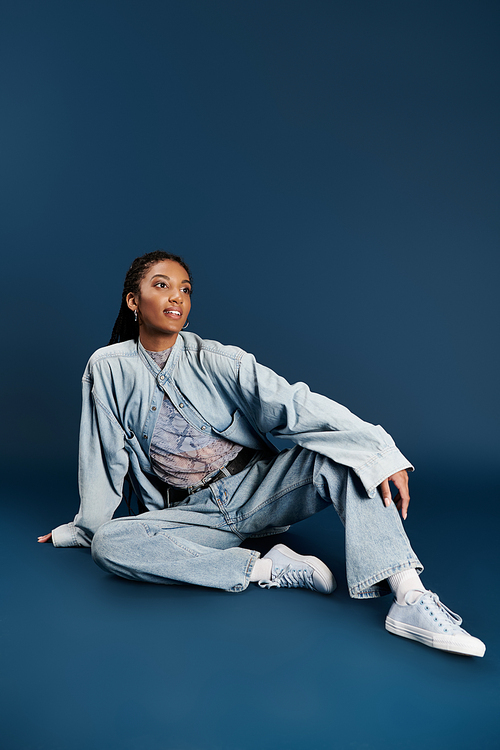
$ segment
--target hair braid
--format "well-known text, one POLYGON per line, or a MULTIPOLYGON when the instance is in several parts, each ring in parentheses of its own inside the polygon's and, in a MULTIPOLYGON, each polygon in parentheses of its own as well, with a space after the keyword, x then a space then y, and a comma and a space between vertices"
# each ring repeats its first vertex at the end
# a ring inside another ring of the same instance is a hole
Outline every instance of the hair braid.
POLYGON ((192 284, 192 276, 188 266, 183 259, 179 256, 159 250, 151 252, 137 258, 133 261, 127 273, 125 278, 120 309, 113 328, 110 340, 108 344, 109 345, 132 339, 137 340, 139 333, 139 324, 135 321, 133 311, 128 307, 126 299, 129 293, 138 294, 140 289, 140 284, 150 266, 162 260, 171 260, 180 264, 186 271, 192 284))

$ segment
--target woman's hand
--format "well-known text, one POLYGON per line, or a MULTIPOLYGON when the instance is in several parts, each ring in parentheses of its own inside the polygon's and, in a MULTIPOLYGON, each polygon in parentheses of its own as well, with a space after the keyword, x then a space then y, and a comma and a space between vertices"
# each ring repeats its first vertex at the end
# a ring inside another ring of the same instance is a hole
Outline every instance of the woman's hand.
POLYGON ((40 543, 44 543, 51 542, 52 540, 52 532, 48 533, 48 534, 41 536, 38 537, 38 542, 40 543))
POLYGON ((384 480, 379 487, 385 506, 388 508, 393 500, 405 521, 406 520, 408 507, 410 499, 408 484, 408 474, 406 470, 401 470, 384 480), (391 492, 389 485, 390 480, 396 487, 398 492, 394 499, 392 499, 391 492))

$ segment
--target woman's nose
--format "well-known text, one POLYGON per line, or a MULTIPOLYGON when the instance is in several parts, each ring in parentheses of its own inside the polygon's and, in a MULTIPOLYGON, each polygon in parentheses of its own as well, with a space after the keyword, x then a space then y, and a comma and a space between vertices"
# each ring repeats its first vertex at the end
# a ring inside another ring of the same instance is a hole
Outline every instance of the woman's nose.
POLYGON ((181 294, 179 289, 172 288, 170 291, 169 298, 172 301, 176 300, 174 301, 178 302, 181 301, 181 294))

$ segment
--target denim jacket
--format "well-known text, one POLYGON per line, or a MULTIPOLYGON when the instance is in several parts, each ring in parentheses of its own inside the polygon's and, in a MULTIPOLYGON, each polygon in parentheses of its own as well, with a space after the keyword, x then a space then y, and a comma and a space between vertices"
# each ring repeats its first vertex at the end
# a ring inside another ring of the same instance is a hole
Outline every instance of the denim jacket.
POLYGON ((89 546, 97 528, 112 517, 122 499, 124 480, 128 472, 135 492, 150 511, 165 507, 160 481, 154 474, 149 457, 150 443, 165 392, 188 423, 196 428, 252 448, 277 451, 266 435, 285 438, 352 468, 359 477, 370 497, 375 496, 377 485, 399 470, 413 468, 382 427, 367 423, 336 402, 313 392, 303 383, 290 384, 270 369, 257 363, 254 356, 236 347, 202 339, 193 333, 182 333, 178 337, 164 368, 160 369, 146 353, 141 343, 131 340, 101 348, 89 360, 83 376, 83 398, 79 448, 79 488, 81 504, 74 521, 52 530, 54 546, 89 546))

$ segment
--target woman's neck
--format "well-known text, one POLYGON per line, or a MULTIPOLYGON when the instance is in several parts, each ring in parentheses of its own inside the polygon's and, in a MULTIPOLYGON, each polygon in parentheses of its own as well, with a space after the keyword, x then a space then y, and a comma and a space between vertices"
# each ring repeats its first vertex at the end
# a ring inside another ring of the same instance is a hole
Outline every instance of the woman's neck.
POLYGON ((165 334, 153 334, 140 331, 139 334, 139 338, 142 345, 147 351, 161 352, 173 347, 179 333, 165 334))

